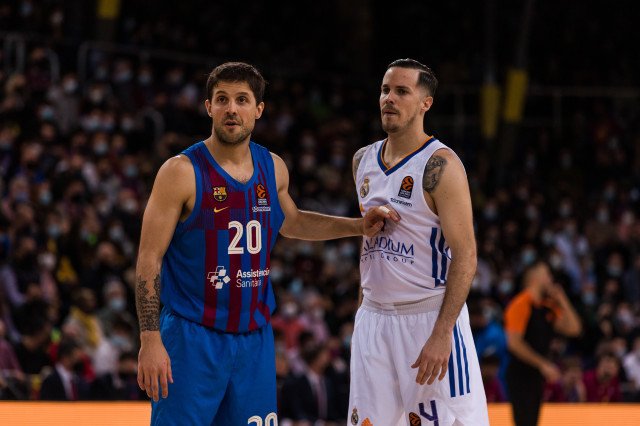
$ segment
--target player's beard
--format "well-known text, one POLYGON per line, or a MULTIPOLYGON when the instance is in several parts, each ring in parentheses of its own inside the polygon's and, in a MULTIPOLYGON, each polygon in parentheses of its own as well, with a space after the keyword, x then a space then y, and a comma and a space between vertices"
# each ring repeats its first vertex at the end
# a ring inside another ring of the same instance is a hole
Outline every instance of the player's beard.
POLYGON ((404 123, 400 122, 401 123, 387 124, 382 120, 382 128, 385 133, 390 134, 395 133, 408 127, 412 125, 418 116, 418 112, 417 112, 404 123))
POLYGON ((224 129, 219 129, 215 125, 213 129, 217 139, 220 142, 224 145, 236 145, 241 143, 251 135, 251 129, 246 128, 244 125, 240 124, 240 128, 238 132, 234 134, 229 134, 224 131, 224 129))

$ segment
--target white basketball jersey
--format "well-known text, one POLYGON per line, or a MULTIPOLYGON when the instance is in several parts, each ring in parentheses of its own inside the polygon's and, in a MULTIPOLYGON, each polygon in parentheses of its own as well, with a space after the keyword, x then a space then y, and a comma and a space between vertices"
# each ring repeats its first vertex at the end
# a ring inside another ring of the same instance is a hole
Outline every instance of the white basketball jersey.
POLYGON ((422 185, 425 165, 435 151, 443 148, 452 150, 433 137, 429 137, 420 147, 393 166, 386 165, 382 156, 386 140, 376 142, 369 146, 359 164, 356 176, 356 185, 363 215, 370 207, 389 204, 399 213, 401 220, 397 223, 388 220, 383 230, 372 238, 364 237, 360 262, 361 280, 364 296, 378 303, 400 303, 421 300, 444 292, 451 258, 451 253, 441 229, 440 219, 428 206, 424 197, 422 185))

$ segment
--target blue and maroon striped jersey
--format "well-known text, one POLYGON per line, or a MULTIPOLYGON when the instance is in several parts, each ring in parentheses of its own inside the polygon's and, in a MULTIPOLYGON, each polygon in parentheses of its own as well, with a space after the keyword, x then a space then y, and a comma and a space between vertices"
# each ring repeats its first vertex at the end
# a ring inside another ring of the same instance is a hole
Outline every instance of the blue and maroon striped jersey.
POLYGON ((279 204, 273 158, 265 147, 249 142, 254 165, 254 174, 245 185, 235 180, 218 165, 202 141, 181 152, 191 160, 196 175, 196 199, 193 211, 185 221, 178 224, 164 258, 161 276, 161 300, 166 307, 184 318, 224 332, 244 332, 256 329, 268 323, 275 306, 275 300, 269 276, 270 268, 270 253, 285 216, 279 204))

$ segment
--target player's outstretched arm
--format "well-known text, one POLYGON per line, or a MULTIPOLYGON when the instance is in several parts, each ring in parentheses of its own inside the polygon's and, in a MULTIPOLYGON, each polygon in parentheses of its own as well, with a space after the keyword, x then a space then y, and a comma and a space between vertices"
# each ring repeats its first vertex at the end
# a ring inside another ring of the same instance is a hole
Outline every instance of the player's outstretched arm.
POLYGON ((388 219, 398 222, 401 218, 391 206, 381 206, 373 207, 366 212, 364 218, 346 218, 299 210, 288 193, 289 181, 289 173, 283 160, 276 155, 272 154, 274 162, 279 201, 285 217, 280 233, 287 237, 308 240, 326 240, 345 237, 362 235, 373 236, 384 226, 384 220, 388 219))
POLYGON ((161 341, 159 321, 160 311, 160 275, 163 257, 171 240, 184 206, 191 194, 195 194, 195 175, 189 160, 183 156, 170 158, 159 170, 150 198, 144 213, 136 272, 136 305, 140 327, 141 347, 139 354, 138 381, 140 388, 156 401, 159 399, 159 388, 161 388, 163 398, 168 396, 167 382, 173 382, 172 377, 170 359, 161 341))
POLYGON ((445 377, 451 349, 451 340, 454 327, 459 314, 466 300, 475 271, 477 262, 470 193, 464 168, 455 155, 446 149, 440 149, 435 152, 426 164, 423 180, 423 189, 428 197, 433 198, 441 223, 442 231, 451 250, 451 261, 443 303, 432 333, 412 367, 419 368, 415 382, 432 384, 436 378, 441 380, 445 377))

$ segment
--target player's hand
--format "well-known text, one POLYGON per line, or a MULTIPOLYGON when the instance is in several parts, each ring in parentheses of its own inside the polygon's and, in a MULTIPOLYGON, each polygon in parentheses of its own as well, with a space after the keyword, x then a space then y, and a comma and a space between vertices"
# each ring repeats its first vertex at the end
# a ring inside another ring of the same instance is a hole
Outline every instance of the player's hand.
POLYGON ((392 207, 388 205, 382 206, 374 206, 367 210, 364 217, 363 233, 368 237, 372 237, 384 227, 386 219, 390 219, 396 222, 400 222, 400 216, 392 207))
POLYGON ((551 362, 546 361, 542 364, 539 369, 540 373, 544 376, 547 382, 554 383, 559 380, 561 375, 560 371, 556 365, 551 362))
POLYGON ((451 335, 441 334, 432 334, 423 347, 417 359, 411 368, 418 368, 418 372, 416 378, 416 382, 423 386, 426 382, 430 386, 436 379, 443 380, 447 372, 449 358, 451 354, 451 335))
POLYGON ((159 389, 161 389, 163 398, 168 398, 168 382, 173 383, 171 368, 171 362, 167 352, 161 340, 159 332, 144 332, 147 333, 155 333, 142 339, 138 360, 138 375, 137 380, 140 388, 147 393, 147 395, 155 401, 159 401, 159 389))

